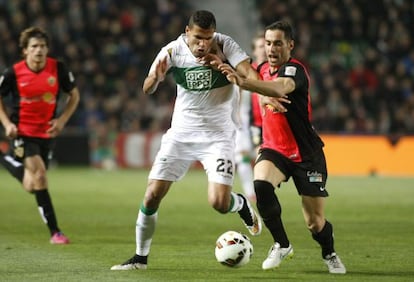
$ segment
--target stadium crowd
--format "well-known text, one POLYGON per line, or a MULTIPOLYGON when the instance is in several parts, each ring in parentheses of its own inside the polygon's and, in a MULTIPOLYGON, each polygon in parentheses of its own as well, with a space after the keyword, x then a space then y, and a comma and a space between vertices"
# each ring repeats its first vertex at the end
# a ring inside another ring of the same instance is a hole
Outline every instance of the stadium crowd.
POLYGON ((66 126, 66 131, 86 132, 90 133, 91 157, 92 164, 113 154, 112 145, 118 132, 137 132, 151 130, 165 130, 169 125, 175 94, 175 83, 163 83, 156 95, 142 95, 142 83, 147 74, 150 63, 158 50, 167 42, 174 39, 184 30, 190 11, 184 0, 155 0, 125 1, 103 0, 58 0, 0 1, 0 72, 21 58, 18 43, 19 33, 25 28, 32 25, 41 27, 47 31, 50 36, 50 55, 63 60, 74 73, 81 96, 81 102, 77 111, 66 126))
MULTIPOLYGON (((175 83, 164 83, 158 90, 157 95, 143 95, 141 87, 152 59, 161 46, 183 31, 192 8, 186 0, 142 0, 138 1, 92 0, 18 0, 10 1, 0 0, 0 71, 20 59, 17 37, 24 28, 34 25, 44 28, 51 36, 51 55, 66 62, 75 75, 81 95, 80 107, 67 126, 73 130, 90 131, 92 148, 105 148, 106 142, 112 142, 118 132, 164 131, 169 125, 175 94, 175 83)), ((309 0, 257 0, 256 4, 261 20, 262 27, 279 19, 289 19, 297 29, 297 45, 293 54, 304 62, 305 58, 313 78, 312 91, 314 125, 318 131, 346 134, 380 134, 391 135, 414 134, 414 51, 413 47, 414 29, 414 6, 411 0, 384 0, 372 2, 368 0, 329 0, 325 1, 309 0)))

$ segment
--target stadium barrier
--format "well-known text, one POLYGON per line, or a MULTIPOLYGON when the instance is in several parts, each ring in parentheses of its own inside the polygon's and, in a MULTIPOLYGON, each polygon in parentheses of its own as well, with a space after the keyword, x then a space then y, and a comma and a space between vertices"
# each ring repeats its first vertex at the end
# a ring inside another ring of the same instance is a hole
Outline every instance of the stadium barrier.
POLYGON ((414 176, 414 166, 410 163, 414 156, 414 136, 405 136, 394 142, 388 138, 383 136, 353 136, 331 135, 321 135, 325 144, 325 150, 328 167, 328 172, 332 175, 374 175, 397 176, 414 176))

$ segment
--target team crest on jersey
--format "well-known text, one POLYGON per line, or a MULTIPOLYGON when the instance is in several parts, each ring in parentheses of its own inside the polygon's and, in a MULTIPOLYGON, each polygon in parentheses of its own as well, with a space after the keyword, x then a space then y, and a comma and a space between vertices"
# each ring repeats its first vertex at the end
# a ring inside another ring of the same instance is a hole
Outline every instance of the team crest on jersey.
POLYGON ((291 76, 295 76, 297 68, 293 66, 287 66, 285 69, 285 75, 291 76))
POLYGON ((187 88, 191 90, 196 90, 211 89, 212 77, 212 70, 210 69, 202 69, 198 70, 190 70, 185 73, 186 82, 187 84, 187 88))
POLYGON ((56 82, 56 77, 52 76, 50 76, 47 80, 47 81, 50 86, 54 86, 56 82))

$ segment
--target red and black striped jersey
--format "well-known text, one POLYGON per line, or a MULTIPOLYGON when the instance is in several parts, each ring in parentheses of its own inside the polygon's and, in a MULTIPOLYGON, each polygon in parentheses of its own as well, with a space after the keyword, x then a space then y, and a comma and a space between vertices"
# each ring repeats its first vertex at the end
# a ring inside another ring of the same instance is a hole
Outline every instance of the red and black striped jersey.
POLYGON ((75 87, 75 82, 72 73, 68 71, 66 67, 63 63, 52 58, 47 58, 45 66, 40 72, 34 72, 29 68, 24 60, 14 64, 12 68, 6 69, 0 79, 0 95, 3 96, 11 95, 12 109, 10 120, 17 125, 19 136, 46 138, 50 138, 46 132, 50 126, 49 121, 55 117, 56 113, 57 103, 60 91, 69 92, 75 87))
POLYGON ((267 62, 260 67, 259 72, 263 80, 273 80, 278 77, 291 77, 295 82, 296 87, 294 91, 288 94, 288 98, 291 102, 290 104, 284 103, 284 105, 287 109, 287 112, 283 113, 273 111, 270 107, 266 109, 266 113, 263 117, 263 141, 262 148, 270 148, 280 153, 295 162, 300 162, 311 158, 313 154, 324 146, 323 142, 314 129, 311 123, 311 103, 309 90, 310 82, 309 74, 303 64, 295 59, 291 58, 287 63, 283 65, 275 72, 271 74, 269 65, 267 62))

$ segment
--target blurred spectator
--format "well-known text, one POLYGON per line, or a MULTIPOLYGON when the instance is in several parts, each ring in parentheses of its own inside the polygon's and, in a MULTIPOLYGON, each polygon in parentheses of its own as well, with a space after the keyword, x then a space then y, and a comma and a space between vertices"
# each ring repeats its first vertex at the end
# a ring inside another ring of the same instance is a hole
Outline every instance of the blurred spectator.
POLYGON ((20 1, 0 1, 0 69, 2 70, 20 57, 18 48, 16 44, 19 33, 29 25, 37 25, 44 28, 51 35, 50 52, 51 56, 61 59, 67 63, 78 79, 80 91, 82 95, 79 109, 66 127, 79 128, 90 134, 91 160, 95 166, 100 167, 103 161, 114 157, 112 147, 114 132, 126 131, 127 132, 153 129, 164 130, 170 126, 164 122, 165 115, 171 114, 171 107, 175 98, 175 83, 164 83, 163 94, 148 98, 141 94, 141 86, 152 59, 163 43, 175 39, 176 35, 184 31, 189 9, 185 0, 142 0, 138 1, 92 0, 42 0, 20 1))

